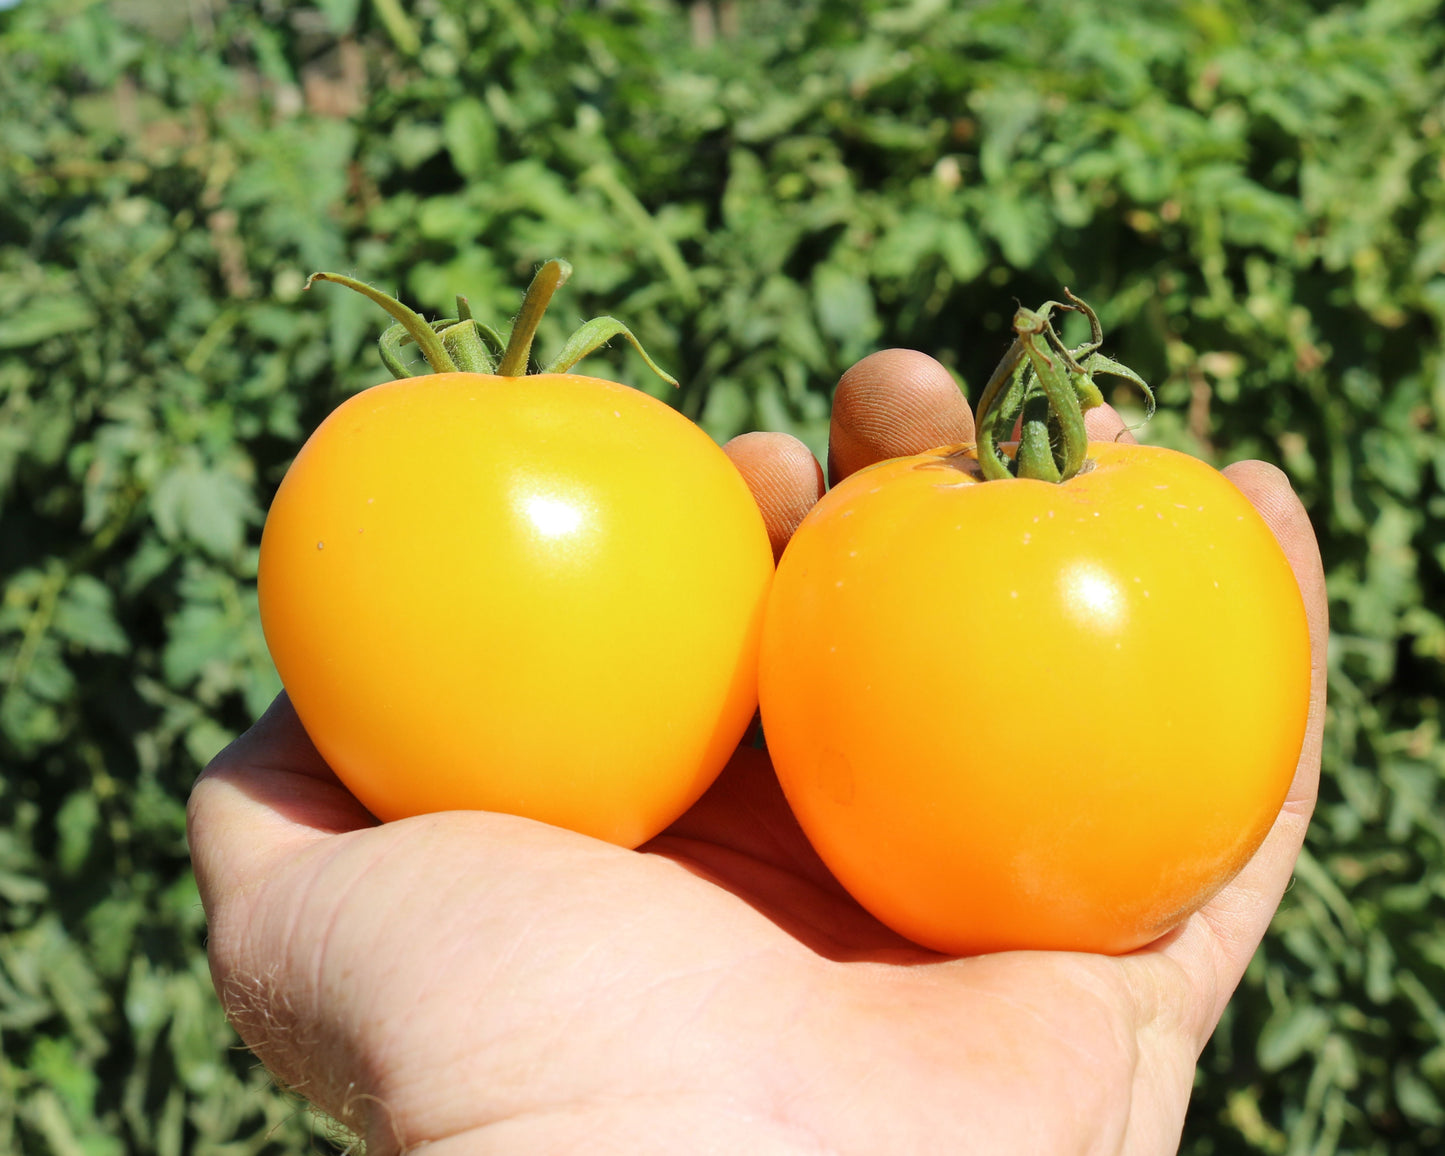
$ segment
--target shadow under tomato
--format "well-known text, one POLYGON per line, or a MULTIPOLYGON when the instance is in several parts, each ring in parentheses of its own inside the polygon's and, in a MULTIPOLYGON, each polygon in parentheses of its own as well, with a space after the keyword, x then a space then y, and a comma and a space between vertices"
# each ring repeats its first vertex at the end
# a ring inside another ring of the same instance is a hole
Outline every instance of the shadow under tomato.
POLYGON ((908 965, 935 964, 952 958, 915 945, 883 924, 854 901, 814 851, 789 808, 765 752, 748 746, 740 747, 718 779, 696 804, 661 835, 638 849, 642 853, 662 855, 738 898, 814 953, 835 962, 869 962, 908 965))

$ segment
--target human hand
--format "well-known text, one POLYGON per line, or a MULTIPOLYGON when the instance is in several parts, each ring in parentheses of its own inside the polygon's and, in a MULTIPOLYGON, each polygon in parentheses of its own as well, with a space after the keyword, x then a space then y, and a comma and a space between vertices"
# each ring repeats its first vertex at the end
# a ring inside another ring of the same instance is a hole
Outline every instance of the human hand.
MULTIPOLYGON (((212 976, 237 1031, 276 1077, 365 1138, 375 1156, 429 1143, 437 1156, 492 1152, 1171 1153, 1177 1146, 1197 1058, 1260 940, 1288 882, 1314 802, 1319 769, 1326 625, 1323 578, 1309 521, 1280 472, 1258 462, 1225 471, 1259 508, 1288 553, 1310 611, 1315 668, 1310 726, 1290 795, 1265 845, 1220 896, 1161 941, 1122 958, 1028 951, 951 960, 911 945, 868 916, 832 879, 795 825, 763 752, 743 747, 704 798, 657 839, 633 852, 510 815, 453 811, 378 826, 318 757, 284 696, 198 780, 189 809, 191 848, 209 921, 212 976)), ((835 400, 829 469, 834 481, 873 461, 972 438, 968 409, 943 368, 919 353, 879 352, 846 373, 835 400)), ((822 489, 818 468, 801 444, 776 434, 749 434, 729 445, 779 548, 822 489)), ((1116 414, 1090 411, 1092 437, 1124 437, 1116 414)))

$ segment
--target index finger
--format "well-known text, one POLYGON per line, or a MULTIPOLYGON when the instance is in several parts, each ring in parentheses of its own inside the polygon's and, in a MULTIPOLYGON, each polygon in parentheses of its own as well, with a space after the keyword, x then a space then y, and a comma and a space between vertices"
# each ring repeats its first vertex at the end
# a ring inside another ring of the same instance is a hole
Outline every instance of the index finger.
POLYGON ((834 485, 857 470, 887 459, 920 453, 940 446, 971 442, 974 437, 973 415, 957 384, 942 364, 924 353, 906 349, 886 349, 865 357, 842 375, 833 400, 829 441, 828 481, 834 485))
MULTIPOLYGON (((913 349, 886 349, 865 357, 842 375, 833 401, 829 443, 828 480, 833 486, 856 471, 883 460, 925 452, 938 447, 973 442, 975 435, 974 415, 949 371, 935 359, 913 349)), ((1086 411, 1084 418, 1090 441, 1136 441, 1114 407, 1104 404, 1086 411)))

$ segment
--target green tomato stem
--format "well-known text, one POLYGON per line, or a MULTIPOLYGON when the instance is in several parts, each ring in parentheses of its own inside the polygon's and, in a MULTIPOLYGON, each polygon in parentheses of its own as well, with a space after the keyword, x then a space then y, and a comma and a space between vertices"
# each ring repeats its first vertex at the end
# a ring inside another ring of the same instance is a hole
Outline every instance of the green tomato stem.
POLYGON ((998 365, 986 386, 977 408, 977 447, 978 459, 986 480, 1003 480, 1013 476, 1009 463, 999 452, 999 443, 1004 439, 999 432, 1004 423, 1022 404, 1025 371, 1028 365, 1022 342, 1017 338, 998 365))
POLYGON ((307 279, 306 288, 318 280, 337 283, 361 293, 380 305, 400 323, 424 355, 433 372, 440 373, 457 371, 457 367, 447 352, 441 340, 425 319, 393 297, 359 280, 340 274, 316 272, 307 279))
MULTIPOLYGON (((308 279, 307 288, 316 280, 339 283, 366 296, 383 307, 398 322, 387 329, 378 342, 383 363, 398 378, 417 375, 403 359, 402 348, 409 340, 417 345, 433 372, 473 372, 518 377, 528 374, 531 351, 537 327, 556 290, 569 279, 573 268, 564 260, 550 259, 538 270, 525 295, 522 307, 505 341, 496 330, 474 319, 465 297, 457 296, 457 317, 430 323, 393 297, 358 280, 341 274, 317 272, 308 279)), ((609 316, 589 320, 570 336, 559 355, 543 372, 562 373, 615 337, 622 337, 634 347, 650 370, 675 388, 678 381, 659 367, 627 326, 609 316)))
MULTIPOLYGON (((1049 463, 1051 468, 1041 474, 1021 472, 1021 476, 1037 476, 1049 482, 1075 476, 1082 467, 1087 451, 1087 436, 1082 409, 1073 385, 1066 374, 1061 360, 1049 356, 1047 343, 1037 339, 1048 320, 1040 318, 1043 323, 1038 332, 1031 330, 1021 332, 1033 371, 1046 400, 1045 435, 1050 424, 1056 424, 1060 434, 1057 444, 1050 444, 1049 463)), ((1024 470, 1026 463, 1020 462, 1020 471, 1024 470)))
POLYGON ((555 291, 570 278, 572 271, 570 264, 559 259, 550 259, 538 270, 526 292, 521 310, 512 328, 497 371, 500 376, 524 376, 527 372, 531 348, 537 327, 555 291))
POLYGON ((1130 369, 1098 353, 1104 335, 1096 313, 1081 299, 1065 288, 1066 302, 1048 301, 1036 311, 1020 307, 1013 318, 1014 341, 985 386, 977 407, 977 457, 985 480, 994 481, 1017 477, 1060 483, 1076 475, 1086 465, 1088 444, 1083 412, 1105 401, 1093 377, 1102 372, 1126 379, 1144 390, 1152 416, 1155 397, 1147 384, 1130 369), (1056 309, 1084 313, 1090 324, 1090 339, 1073 350, 1065 347, 1050 319, 1056 309), (1002 443, 1012 436, 1017 425, 1020 439, 1012 458, 1002 453, 1002 443))

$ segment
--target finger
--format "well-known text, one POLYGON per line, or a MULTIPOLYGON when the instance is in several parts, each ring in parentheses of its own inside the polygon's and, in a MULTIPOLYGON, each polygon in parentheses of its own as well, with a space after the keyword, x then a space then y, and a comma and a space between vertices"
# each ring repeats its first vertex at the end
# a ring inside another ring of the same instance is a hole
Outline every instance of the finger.
POLYGON ((1137 440, 1118 413, 1112 406, 1106 403, 1090 408, 1084 412, 1084 418, 1088 440, 1115 442, 1122 444, 1137 444, 1137 440))
MULTIPOLYGON (((1312 661, 1311 704, 1305 744, 1286 804, 1308 818, 1317 795, 1326 688, 1326 655, 1328 639, 1328 611, 1324 572, 1318 546, 1308 515, 1282 471, 1261 461, 1244 461, 1228 467, 1222 472, 1248 497, 1277 538, 1297 579, 1309 621, 1312 661)), ((1281 890, 1288 879, 1280 879, 1281 890)))
MULTIPOLYGON (((1083 411, 1087 440, 1091 442, 1112 442, 1129 445, 1137 444, 1137 440, 1116 410, 1106 402, 1083 411)), ((1022 426, 1022 417, 1015 422, 1011 437, 1015 442, 1019 439, 1022 426)))
POLYGON ((762 514, 776 562, 798 525, 823 493, 825 486, 821 467, 812 453, 800 440, 787 434, 755 431, 733 438, 723 448, 747 483, 762 514))
POLYGON ((888 349, 867 356, 843 374, 833 399, 829 446, 828 476, 831 485, 864 467, 886 459, 918 453, 944 445, 971 442, 974 437, 973 418, 964 397, 948 371, 934 359, 916 350, 888 349))
POLYGON ((206 908, 221 893, 248 880, 263 879, 272 867, 310 844, 337 833, 376 825, 376 821, 335 777, 306 734, 284 691, 249 730, 214 758, 193 787, 187 810, 187 834, 198 883, 206 908))
POLYGON ((334 781, 334 774, 319 753, 301 724, 287 693, 283 690, 250 728, 213 759, 202 773, 201 778, 217 774, 237 765, 259 765, 271 770, 282 771, 313 779, 334 781))
POLYGON ((1287 799, 1265 842, 1239 875, 1177 934, 1159 947, 1159 953, 1179 966, 1199 999, 1193 1001, 1195 1022, 1183 1026, 1193 1034, 1196 1047, 1202 1049, 1264 935, 1291 877, 1317 797, 1325 706, 1328 617, 1323 566, 1308 515, 1282 472, 1264 462, 1250 461, 1229 467, 1223 472, 1251 500, 1280 542, 1300 587, 1309 621, 1312 658, 1311 701, 1304 742, 1287 799))
MULTIPOLYGON (((1224 473, 1250 500, 1278 539, 1298 582, 1309 620, 1312 663, 1310 715, 1303 752, 1285 805, 1307 820, 1312 813, 1318 789, 1327 680, 1328 610, 1324 570, 1315 535, 1307 513, 1281 470, 1262 461, 1241 461, 1225 468, 1224 473)), ((1299 847, 1294 849, 1278 883, 1282 894, 1299 847)))

